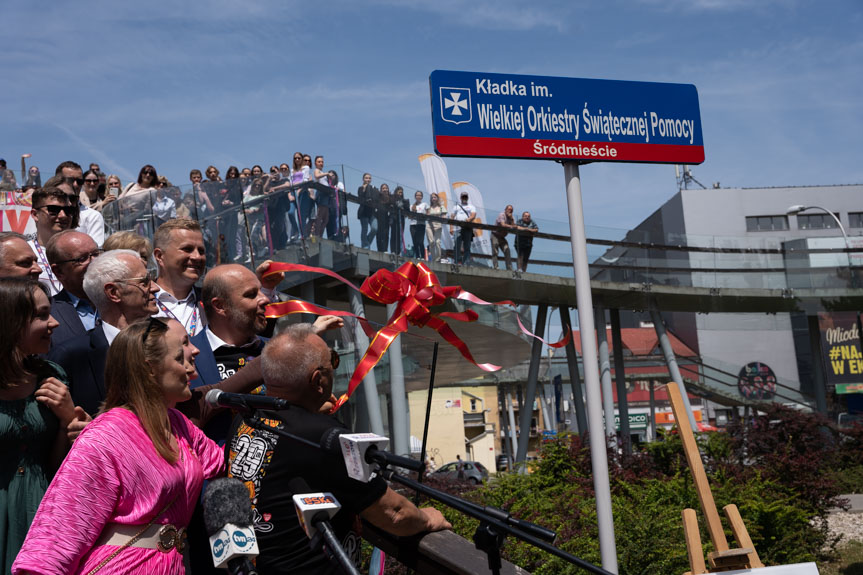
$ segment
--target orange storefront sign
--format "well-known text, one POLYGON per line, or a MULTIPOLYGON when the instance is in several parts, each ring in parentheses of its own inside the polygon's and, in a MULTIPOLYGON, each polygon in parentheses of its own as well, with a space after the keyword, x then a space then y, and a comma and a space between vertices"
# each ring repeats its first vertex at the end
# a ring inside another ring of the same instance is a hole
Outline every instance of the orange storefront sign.
MULTIPOLYGON (((656 412, 655 414, 656 424, 672 424, 675 422, 674 415, 672 412, 656 412)), ((701 410, 693 410, 693 414, 696 422, 702 422, 702 414, 701 410)))

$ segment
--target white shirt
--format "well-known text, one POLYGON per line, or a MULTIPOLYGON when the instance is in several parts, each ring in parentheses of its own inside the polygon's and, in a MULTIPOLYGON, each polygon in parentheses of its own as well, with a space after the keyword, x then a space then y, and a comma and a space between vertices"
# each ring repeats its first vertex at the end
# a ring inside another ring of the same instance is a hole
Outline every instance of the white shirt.
POLYGON ((45 247, 39 243, 35 238, 27 242, 37 258, 37 262, 42 271, 38 279, 44 285, 48 288, 50 296, 54 296, 63 289, 62 283, 56 277, 51 268, 47 258, 45 247))
POLYGON ((80 211, 79 226, 75 230, 89 235, 94 240, 98 247, 102 248, 105 238, 105 228, 104 219, 101 213, 93 209, 87 207, 81 204, 80 211))
POLYGON ((410 214, 426 214, 429 206, 426 202, 421 202, 418 204, 411 204, 409 213, 408 214, 408 219, 412 222, 419 223, 415 217, 410 214))
MULTIPOLYGON (((206 329, 206 336, 209 343, 212 351, 214 352, 221 347, 230 345, 214 333, 211 329, 206 329)), ((244 348, 248 346, 252 346, 258 342, 258 336, 255 336, 251 341, 239 346, 234 347, 244 348)))
POLYGON ((451 213, 451 218, 460 221, 466 221, 470 219, 471 215, 476 213, 476 208, 469 203, 467 204, 457 204, 453 209, 451 213))
POLYGON ((101 324, 104 334, 107 340, 110 346, 114 340, 121 330, 103 321, 101 324))
POLYGON ((158 310, 154 317, 165 317, 179 321, 190 336, 196 335, 202 331, 207 324, 206 317, 202 305, 198 302, 194 288, 189 293, 183 300, 178 300, 170 293, 161 288, 156 294, 156 299, 158 310))

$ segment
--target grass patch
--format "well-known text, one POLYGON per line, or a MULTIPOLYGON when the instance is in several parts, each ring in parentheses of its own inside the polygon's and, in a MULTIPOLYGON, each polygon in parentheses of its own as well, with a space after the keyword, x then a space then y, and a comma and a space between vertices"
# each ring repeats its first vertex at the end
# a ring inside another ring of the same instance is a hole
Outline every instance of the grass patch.
POLYGON ((854 540, 841 545, 837 548, 838 560, 818 565, 820 575, 863 575, 863 542, 854 540))

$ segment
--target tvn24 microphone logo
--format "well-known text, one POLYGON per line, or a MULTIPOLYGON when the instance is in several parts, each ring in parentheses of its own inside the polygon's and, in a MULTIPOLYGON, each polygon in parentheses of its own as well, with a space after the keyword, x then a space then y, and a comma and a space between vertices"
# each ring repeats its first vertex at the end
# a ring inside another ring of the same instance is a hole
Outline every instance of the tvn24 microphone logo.
POLYGON ((245 552, 249 548, 256 543, 256 538, 247 534, 240 530, 235 530, 232 535, 232 539, 234 544, 240 552, 245 552))
POLYGON ((469 88, 460 88, 440 87, 441 118, 445 121, 456 124, 469 123, 472 119, 471 94, 469 88))

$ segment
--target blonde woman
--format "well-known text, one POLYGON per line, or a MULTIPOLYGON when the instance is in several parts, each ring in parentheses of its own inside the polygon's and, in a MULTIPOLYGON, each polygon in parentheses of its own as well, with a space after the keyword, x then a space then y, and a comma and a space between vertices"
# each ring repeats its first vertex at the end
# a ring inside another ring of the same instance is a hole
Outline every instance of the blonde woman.
POLYGON ((191 398, 189 382, 195 376, 194 357, 197 353, 182 324, 153 318, 132 324, 118 334, 108 351, 105 373, 107 395, 101 414, 83 429, 47 491, 11 572, 15 574, 36 573, 89 573, 95 569, 101 574, 184 574, 182 550, 186 543, 183 534, 199 497, 203 482, 224 472, 224 456, 220 448, 175 408, 175 404, 191 398))

